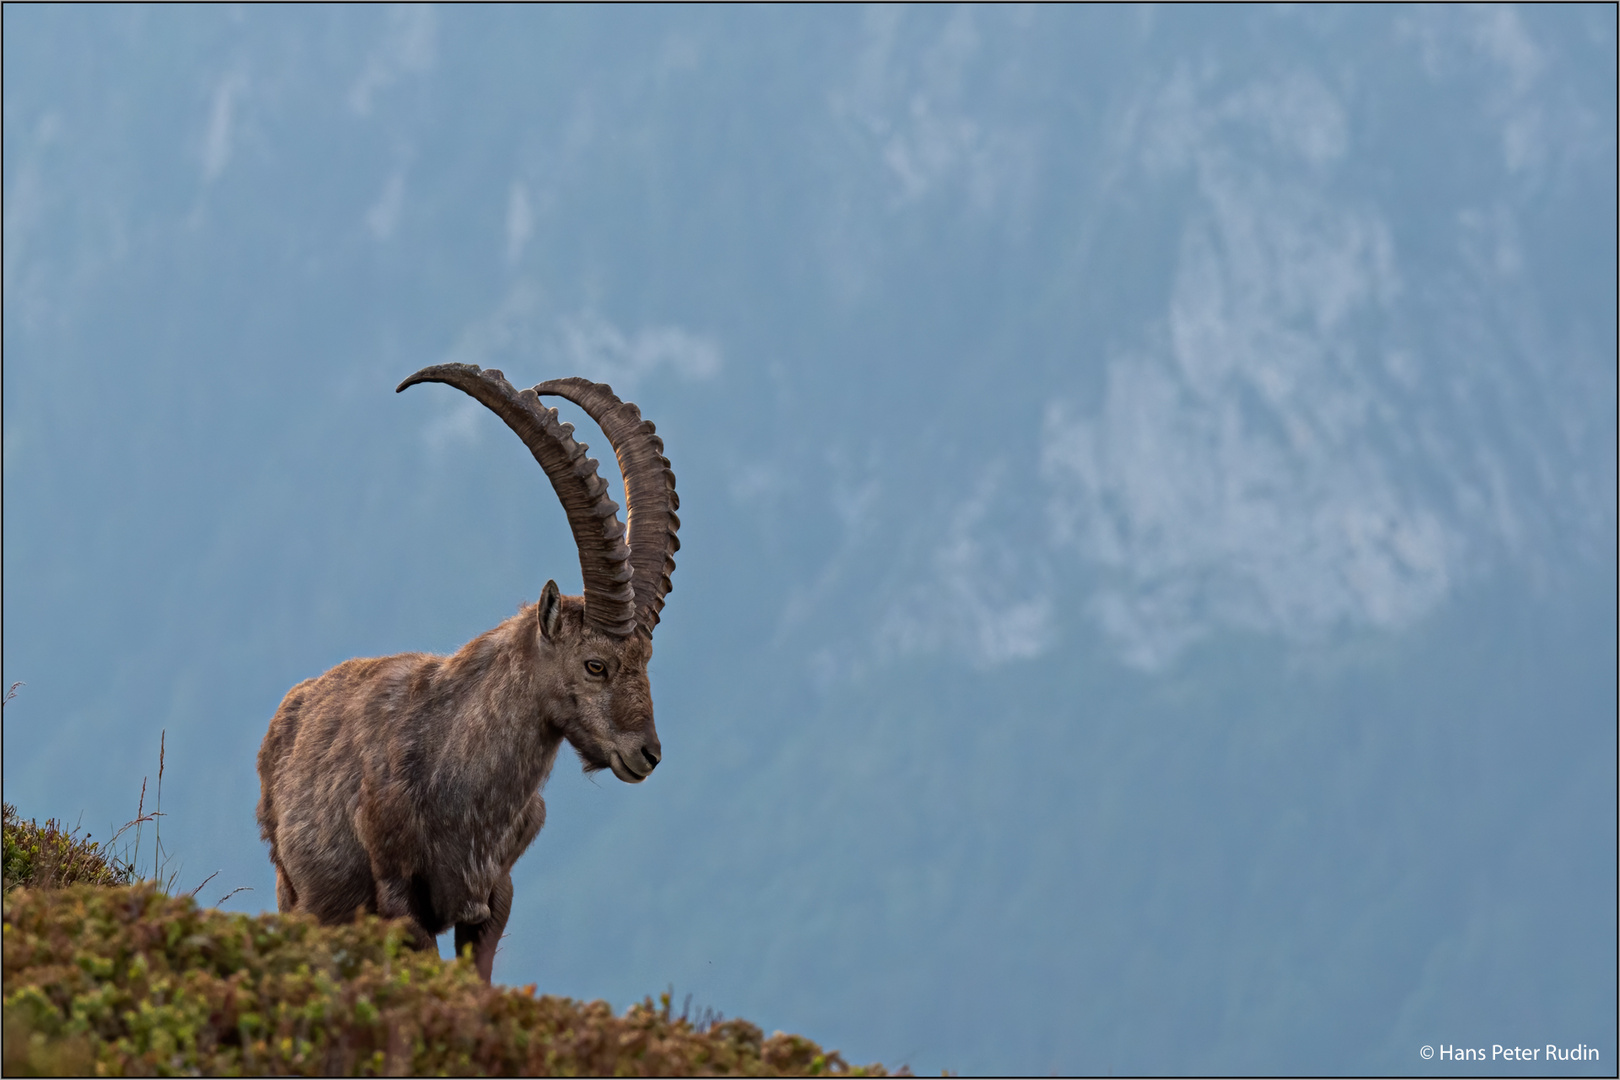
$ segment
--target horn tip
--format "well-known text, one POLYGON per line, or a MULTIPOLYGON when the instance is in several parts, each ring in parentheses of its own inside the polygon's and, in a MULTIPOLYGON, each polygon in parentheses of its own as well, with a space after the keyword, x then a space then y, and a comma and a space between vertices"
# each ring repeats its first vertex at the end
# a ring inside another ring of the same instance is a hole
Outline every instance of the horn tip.
MULTIPOLYGON (((478 375, 482 372, 478 365, 461 363, 443 363, 424 367, 407 378, 396 387, 396 394, 415 384, 437 381, 446 381, 446 375, 478 375)), ((499 377, 502 373, 492 370, 486 373, 499 377)))

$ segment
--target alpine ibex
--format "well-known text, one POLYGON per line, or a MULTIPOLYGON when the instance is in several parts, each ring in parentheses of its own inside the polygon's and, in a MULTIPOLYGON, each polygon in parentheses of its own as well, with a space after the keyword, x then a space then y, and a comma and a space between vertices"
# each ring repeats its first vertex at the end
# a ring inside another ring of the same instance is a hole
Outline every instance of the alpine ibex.
POLYGON ((580 555, 583 597, 561 596, 555 581, 547 581, 538 601, 446 657, 418 653, 348 661, 291 689, 279 706, 257 758, 262 791, 256 814, 276 871, 279 910, 309 912, 325 923, 349 921, 361 910, 409 920, 413 946, 427 950, 453 924, 458 955, 468 944, 486 982, 512 905, 511 868, 545 823, 541 790, 565 739, 575 748, 587 771, 607 769, 627 784, 642 781, 661 761, 647 674, 652 632, 669 589, 679 524, 673 474, 654 426, 604 385, 567 377, 517 392, 500 372, 466 364, 440 364, 419 370, 397 388, 438 381, 462 390, 495 412, 524 441, 549 478, 565 510, 580 555), (538 395, 561 396, 579 405, 600 425, 615 450, 627 489, 628 537, 594 461, 538 395))

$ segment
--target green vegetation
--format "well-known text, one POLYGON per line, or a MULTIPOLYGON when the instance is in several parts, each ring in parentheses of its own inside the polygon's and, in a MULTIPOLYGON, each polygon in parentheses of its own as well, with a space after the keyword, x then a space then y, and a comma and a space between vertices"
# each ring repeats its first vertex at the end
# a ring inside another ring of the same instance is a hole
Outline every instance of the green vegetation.
POLYGON ((19 883, 35 887, 54 888, 77 884, 112 886, 129 884, 134 878, 134 869, 87 836, 79 836, 78 829, 66 830, 53 818, 41 826, 35 821, 19 821, 15 807, 7 802, 3 807, 3 884, 7 895, 19 883))
POLYGON ((840 1056, 796 1035, 763 1036, 759 1028, 741 1019, 710 1023, 672 1014, 669 994, 614 1016, 608 1005, 485 986, 467 960, 449 962, 405 948, 403 925, 370 917, 350 926, 321 927, 305 916, 229 914, 199 907, 190 897, 168 897, 154 883, 126 884, 131 870, 55 826, 18 822, 10 806, 5 811, 4 990, 4 1074, 265 1075, 884 1075, 882 1066, 850 1069, 840 1056))

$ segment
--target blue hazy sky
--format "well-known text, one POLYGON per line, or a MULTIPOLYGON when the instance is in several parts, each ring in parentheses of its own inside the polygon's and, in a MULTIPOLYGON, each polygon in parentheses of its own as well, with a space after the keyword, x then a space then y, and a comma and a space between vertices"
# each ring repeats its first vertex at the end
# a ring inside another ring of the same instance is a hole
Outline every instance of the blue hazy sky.
POLYGON ((79 820, 99 837, 131 817, 166 730, 163 837, 180 879, 247 911, 274 907, 273 877, 253 819, 257 743, 286 689, 350 656, 452 649, 579 570, 560 508, 532 459, 495 418, 449 388, 392 389, 419 366, 453 359, 503 368, 519 386, 572 373, 610 382, 659 424, 680 483, 683 547, 651 668, 665 764, 635 788, 559 764, 546 829, 523 860, 497 980, 624 1005, 658 991, 918 1072, 1461 1072, 1419 1047, 1595 1046, 1600 1061, 1541 1068, 1612 1075, 1616 1051, 1616 21, 1615 8, 980 8, 8 7, 4 11, 4 680, 28 682, 4 713, 4 795, 27 815, 79 820))

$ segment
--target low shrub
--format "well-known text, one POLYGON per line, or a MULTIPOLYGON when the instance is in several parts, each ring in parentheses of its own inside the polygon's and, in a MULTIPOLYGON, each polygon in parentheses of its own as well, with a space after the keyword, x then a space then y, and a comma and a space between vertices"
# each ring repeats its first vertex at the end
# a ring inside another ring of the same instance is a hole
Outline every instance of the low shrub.
POLYGON ((4 1073, 35 1074, 173 1075, 178 1074, 371 1075, 885 1075, 880 1065, 851 1069, 840 1056, 796 1035, 772 1035, 741 1019, 698 1025, 671 1013, 669 995, 647 1000, 616 1017, 609 1006, 484 985, 467 959, 451 962, 407 948, 404 926, 369 917, 347 926, 323 927, 303 915, 230 915, 144 885, 110 887, 16 888, 4 900, 4 1073))
POLYGON ((40 827, 36 820, 22 821, 15 806, 5 802, 3 809, 3 887, 8 894, 16 886, 47 889, 76 884, 123 885, 133 881, 133 868, 92 840, 88 834, 81 836, 77 828, 65 829, 53 818, 40 827))

